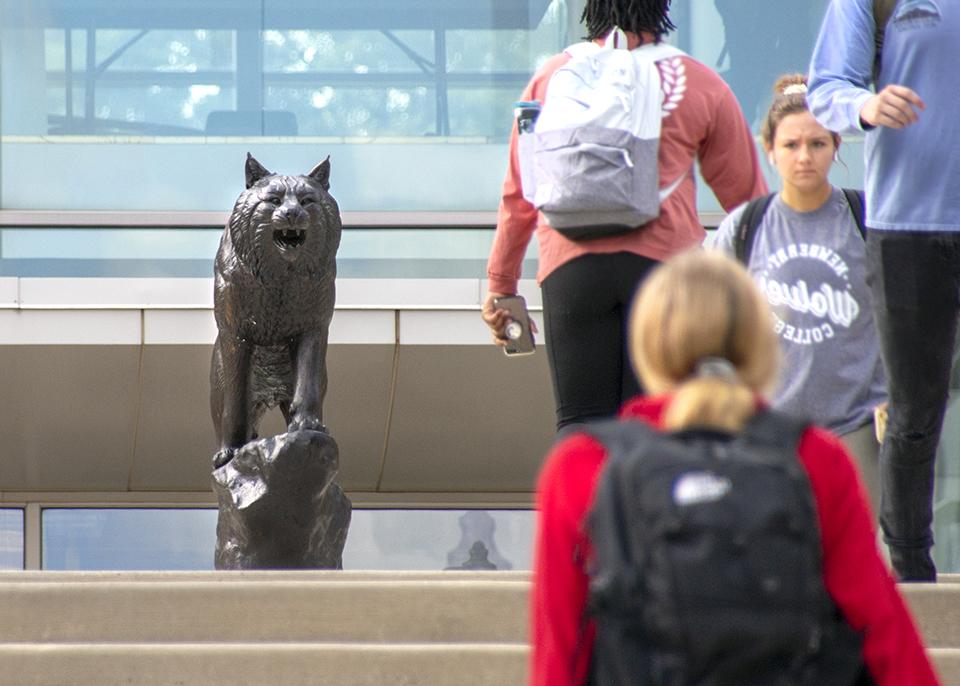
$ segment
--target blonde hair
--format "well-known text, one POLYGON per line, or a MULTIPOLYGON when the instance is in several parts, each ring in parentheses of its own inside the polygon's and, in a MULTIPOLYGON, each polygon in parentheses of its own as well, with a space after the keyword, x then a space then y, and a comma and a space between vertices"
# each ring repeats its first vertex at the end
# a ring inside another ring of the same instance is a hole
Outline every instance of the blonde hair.
POLYGON ((664 427, 673 430, 694 426, 737 432, 756 411, 756 396, 770 387, 775 377, 779 360, 779 348, 768 304, 745 269, 734 260, 718 252, 695 250, 675 256, 656 269, 639 289, 630 318, 629 330, 631 355, 635 370, 648 392, 658 394, 670 391, 673 395, 664 418, 664 427), (697 366, 707 358, 721 358, 729 361, 735 373, 730 379, 720 375, 697 375, 697 366))

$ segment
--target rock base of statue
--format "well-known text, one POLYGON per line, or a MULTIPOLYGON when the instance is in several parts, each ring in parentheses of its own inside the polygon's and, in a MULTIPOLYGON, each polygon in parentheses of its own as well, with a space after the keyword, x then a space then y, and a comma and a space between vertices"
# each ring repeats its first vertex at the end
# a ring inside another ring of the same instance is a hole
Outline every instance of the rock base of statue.
POLYGON ((212 471, 212 481, 219 503, 215 565, 216 569, 342 569, 342 555, 352 512, 351 502, 334 481, 339 465, 338 446, 331 436, 321 431, 303 430, 254 441, 239 449, 228 463, 212 471))

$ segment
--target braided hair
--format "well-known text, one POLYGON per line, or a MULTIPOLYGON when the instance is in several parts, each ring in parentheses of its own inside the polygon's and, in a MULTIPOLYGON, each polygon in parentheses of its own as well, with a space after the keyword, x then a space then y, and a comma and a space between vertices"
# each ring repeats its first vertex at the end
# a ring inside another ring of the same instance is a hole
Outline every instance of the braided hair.
POLYGON ((669 18, 668 13, 671 0, 587 0, 581 19, 587 28, 587 41, 605 37, 615 25, 626 32, 638 34, 645 32, 653 33, 658 39, 676 28, 669 18))

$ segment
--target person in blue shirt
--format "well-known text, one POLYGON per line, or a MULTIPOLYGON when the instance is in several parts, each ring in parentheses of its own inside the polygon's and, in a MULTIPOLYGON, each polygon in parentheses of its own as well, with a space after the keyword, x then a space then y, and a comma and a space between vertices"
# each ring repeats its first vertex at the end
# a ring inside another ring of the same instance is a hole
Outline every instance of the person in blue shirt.
POLYGON ((956 95, 960 88, 960 3, 944 0, 899 0, 890 14, 878 55, 873 0, 831 0, 812 56, 807 97, 812 113, 825 128, 843 134, 864 133, 868 279, 888 382, 889 418, 880 454, 882 502, 879 520, 895 572, 904 581, 936 581, 936 568, 931 558, 934 464, 947 399, 960 300, 960 157, 955 153, 960 137, 956 95))

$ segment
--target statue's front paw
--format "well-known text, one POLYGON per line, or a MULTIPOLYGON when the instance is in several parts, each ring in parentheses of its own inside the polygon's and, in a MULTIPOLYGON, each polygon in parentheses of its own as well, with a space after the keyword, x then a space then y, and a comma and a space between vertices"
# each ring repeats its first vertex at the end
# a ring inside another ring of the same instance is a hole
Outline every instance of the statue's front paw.
POLYGON ((235 449, 229 448, 223 448, 216 453, 213 458, 213 469, 218 469, 231 461, 236 453, 235 449))
POLYGON ((288 431, 291 432, 305 430, 320 431, 318 432, 328 433, 327 429, 322 423, 319 418, 313 417, 294 417, 291 421, 288 427, 288 431))

